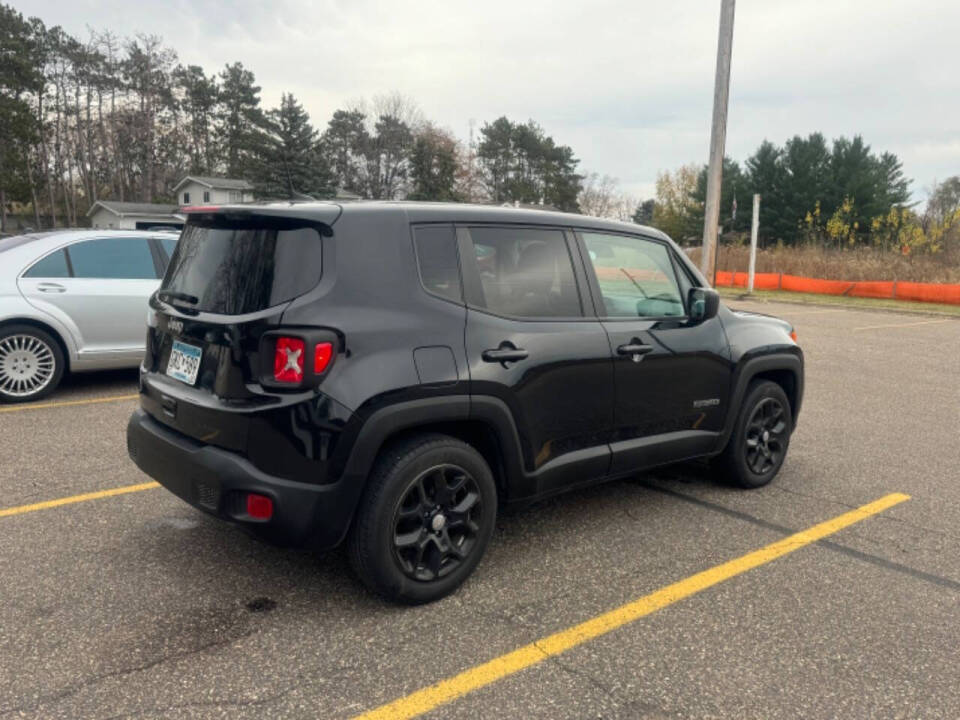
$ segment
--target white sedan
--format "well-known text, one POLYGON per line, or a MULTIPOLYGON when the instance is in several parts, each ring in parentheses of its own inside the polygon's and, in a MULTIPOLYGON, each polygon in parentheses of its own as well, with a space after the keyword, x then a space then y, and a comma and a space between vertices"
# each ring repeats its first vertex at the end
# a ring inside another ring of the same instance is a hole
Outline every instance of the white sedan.
POLYGON ((0 403, 36 400, 52 392, 65 373, 138 366, 144 354, 148 297, 156 291, 179 237, 171 232, 67 230, 0 238, 0 403))

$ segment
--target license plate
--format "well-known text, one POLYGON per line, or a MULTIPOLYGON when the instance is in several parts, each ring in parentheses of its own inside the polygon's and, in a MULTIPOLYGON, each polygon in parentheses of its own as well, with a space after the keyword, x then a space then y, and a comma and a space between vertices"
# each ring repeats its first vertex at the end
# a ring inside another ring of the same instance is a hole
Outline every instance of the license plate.
POLYGON ((191 386, 196 382, 202 354, 201 348, 177 341, 174 341, 167 365, 166 374, 191 386))

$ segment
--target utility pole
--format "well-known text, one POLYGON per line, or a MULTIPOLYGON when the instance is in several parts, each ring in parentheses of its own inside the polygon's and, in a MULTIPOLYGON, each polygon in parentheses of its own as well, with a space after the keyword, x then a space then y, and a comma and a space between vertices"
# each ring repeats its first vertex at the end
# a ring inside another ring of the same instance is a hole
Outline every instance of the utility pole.
POLYGON ((714 101, 709 162, 707 178, 707 188, 701 269, 712 286, 714 282, 722 177, 722 164, 724 155, 729 93, 729 83, 731 62, 735 4, 735 0, 721 0, 721 9, 715 83, 714 101))

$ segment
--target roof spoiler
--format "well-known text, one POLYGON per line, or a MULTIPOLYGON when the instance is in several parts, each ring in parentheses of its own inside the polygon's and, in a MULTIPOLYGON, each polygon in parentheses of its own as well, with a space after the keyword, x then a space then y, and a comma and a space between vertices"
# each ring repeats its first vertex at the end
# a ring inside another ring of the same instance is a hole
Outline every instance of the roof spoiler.
POLYGON ((296 203, 292 202, 266 205, 252 205, 242 204, 228 205, 184 206, 180 208, 179 212, 187 215, 188 221, 192 220, 213 222, 218 217, 235 221, 246 221, 257 217, 302 220, 324 226, 327 230, 326 235, 342 213, 342 206, 334 203, 296 203))

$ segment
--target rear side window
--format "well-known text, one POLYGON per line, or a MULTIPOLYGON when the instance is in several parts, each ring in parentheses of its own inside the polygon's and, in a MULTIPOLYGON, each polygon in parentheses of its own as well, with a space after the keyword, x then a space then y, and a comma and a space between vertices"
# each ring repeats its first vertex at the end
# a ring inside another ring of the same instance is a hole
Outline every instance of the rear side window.
POLYGON ((494 227, 470 227, 469 232, 480 283, 481 297, 471 299, 471 305, 487 309, 496 314, 521 318, 577 317, 582 315, 579 295, 565 237, 562 231, 549 229, 494 227))
POLYGON ((162 284, 162 289, 195 297, 198 301, 190 305, 196 309, 221 314, 243 314, 260 310, 286 302, 306 293, 318 284, 322 269, 322 244, 319 232, 312 227, 248 225, 212 226, 189 224, 185 228, 177 244, 162 284))
POLYGON ((130 238, 117 237, 97 239, 75 243, 68 248, 74 278, 105 279, 157 279, 157 271, 148 242, 145 238, 130 238))
POLYGON ((69 269, 67 263, 65 254, 63 250, 59 250, 45 257, 37 262, 24 273, 24 277, 39 278, 66 278, 70 277, 69 269))
POLYGON ((446 299, 458 302, 462 301, 462 293, 455 232, 452 225, 431 225, 414 227, 414 240, 421 281, 426 291, 446 299))

